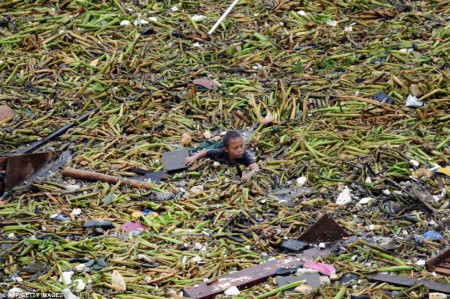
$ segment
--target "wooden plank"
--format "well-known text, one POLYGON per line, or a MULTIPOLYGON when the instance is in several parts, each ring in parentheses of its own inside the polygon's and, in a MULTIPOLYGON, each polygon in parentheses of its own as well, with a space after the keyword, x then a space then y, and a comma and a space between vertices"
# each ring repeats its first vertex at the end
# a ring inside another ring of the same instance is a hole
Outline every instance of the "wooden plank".
POLYGON ((318 257, 330 254, 337 245, 333 245, 328 248, 321 250, 314 248, 308 249, 298 254, 290 256, 285 256, 281 258, 258 265, 252 266, 247 268, 222 277, 213 283, 210 284, 206 283, 199 284, 195 286, 187 288, 183 290, 185 297, 201 299, 213 298, 217 295, 222 293, 230 287, 235 286, 239 289, 243 289, 257 284, 264 281, 271 276, 275 275, 277 269, 288 267, 297 267, 303 265, 304 261, 314 259, 318 257))
POLYGON ((403 286, 408 287, 414 286, 419 284, 423 284, 430 289, 428 290, 450 294, 450 285, 448 284, 438 283, 425 280, 420 280, 403 277, 393 275, 383 274, 378 273, 376 274, 372 274, 367 277, 369 281, 373 281, 384 282, 391 284, 403 286))
POLYGON ((441 253, 429 259, 426 263, 426 269, 431 272, 436 270, 435 269, 435 268, 441 261, 446 259, 450 257, 450 247, 446 249, 441 253))
POLYGON ((341 240, 344 237, 348 237, 348 234, 327 214, 325 214, 317 221, 306 231, 299 237, 299 240, 309 243, 325 242, 329 242, 341 240))
POLYGON ((450 269, 444 268, 437 266, 434 268, 434 272, 441 274, 448 275, 450 275, 450 269))

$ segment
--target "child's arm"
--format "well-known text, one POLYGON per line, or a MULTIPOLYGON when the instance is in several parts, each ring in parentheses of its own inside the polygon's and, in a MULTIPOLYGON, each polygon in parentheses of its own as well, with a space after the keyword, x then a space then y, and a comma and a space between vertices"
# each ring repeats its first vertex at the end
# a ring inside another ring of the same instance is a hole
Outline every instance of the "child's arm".
POLYGON ((260 170, 260 169, 257 163, 253 163, 248 166, 251 168, 251 171, 248 172, 242 175, 241 179, 246 181, 251 179, 251 178, 254 174, 260 170))
POLYGON ((206 150, 203 150, 192 156, 185 158, 185 162, 187 166, 190 166, 195 163, 195 161, 199 160, 205 157, 207 152, 206 150))

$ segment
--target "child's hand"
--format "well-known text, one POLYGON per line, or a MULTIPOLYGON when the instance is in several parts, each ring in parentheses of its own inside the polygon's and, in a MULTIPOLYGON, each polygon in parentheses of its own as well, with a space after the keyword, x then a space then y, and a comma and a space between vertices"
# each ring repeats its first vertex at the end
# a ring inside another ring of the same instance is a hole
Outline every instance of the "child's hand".
POLYGON ((251 179, 255 172, 253 171, 249 171, 251 172, 245 173, 243 174, 241 178, 244 181, 249 181, 251 179))
POLYGON ((186 166, 190 166, 194 164, 196 162, 197 158, 194 156, 189 157, 185 158, 185 160, 186 166))

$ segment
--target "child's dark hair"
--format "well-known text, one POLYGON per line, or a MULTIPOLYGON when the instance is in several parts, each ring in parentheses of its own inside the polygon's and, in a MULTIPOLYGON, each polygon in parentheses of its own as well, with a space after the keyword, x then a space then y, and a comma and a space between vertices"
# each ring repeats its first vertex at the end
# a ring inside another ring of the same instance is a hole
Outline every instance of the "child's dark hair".
POLYGON ((229 131, 224 135, 223 139, 223 143, 224 147, 228 147, 230 140, 240 138, 242 139, 241 135, 235 131, 229 131))

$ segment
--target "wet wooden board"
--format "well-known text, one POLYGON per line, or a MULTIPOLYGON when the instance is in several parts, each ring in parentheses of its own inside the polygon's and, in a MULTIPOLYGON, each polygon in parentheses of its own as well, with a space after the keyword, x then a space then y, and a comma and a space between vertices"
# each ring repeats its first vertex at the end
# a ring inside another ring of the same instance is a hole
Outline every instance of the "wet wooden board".
POLYGON ((344 237, 348 237, 348 234, 328 215, 326 214, 317 221, 306 231, 299 237, 299 240, 309 243, 325 242, 329 242, 341 240, 344 237))
POLYGON ((429 288, 432 291, 440 292, 450 294, 450 284, 437 283, 425 280, 420 280, 397 276, 393 275, 383 274, 376 273, 378 274, 372 274, 367 277, 369 281, 385 282, 391 284, 403 286, 408 287, 414 286, 420 284, 422 284, 429 288))
POLYGON ((448 248, 441 253, 429 259, 426 263, 426 269, 431 272, 433 271, 441 274, 450 275, 450 248, 448 248))
POLYGON ((235 286, 239 289, 243 289, 257 284, 265 280, 269 277, 275 275, 277 269, 285 267, 296 267, 302 265, 304 261, 314 259, 318 257, 330 254, 336 246, 335 245, 323 250, 312 248, 298 254, 290 256, 285 256, 279 259, 271 261, 258 265, 253 266, 227 275, 220 278, 212 284, 203 283, 183 290, 184 296, 190 298, 204 299, 209 298, 213 298, 217 295, 222 293, 230 287, 235 286))
POLYGON ((174 172, 183 170, 187 168, 185 161, 184 162, 185 158, 189 157, 189 152, 186 148, 181 150, 169 152, 162 153, 164 170, 168 172, 174 172))

